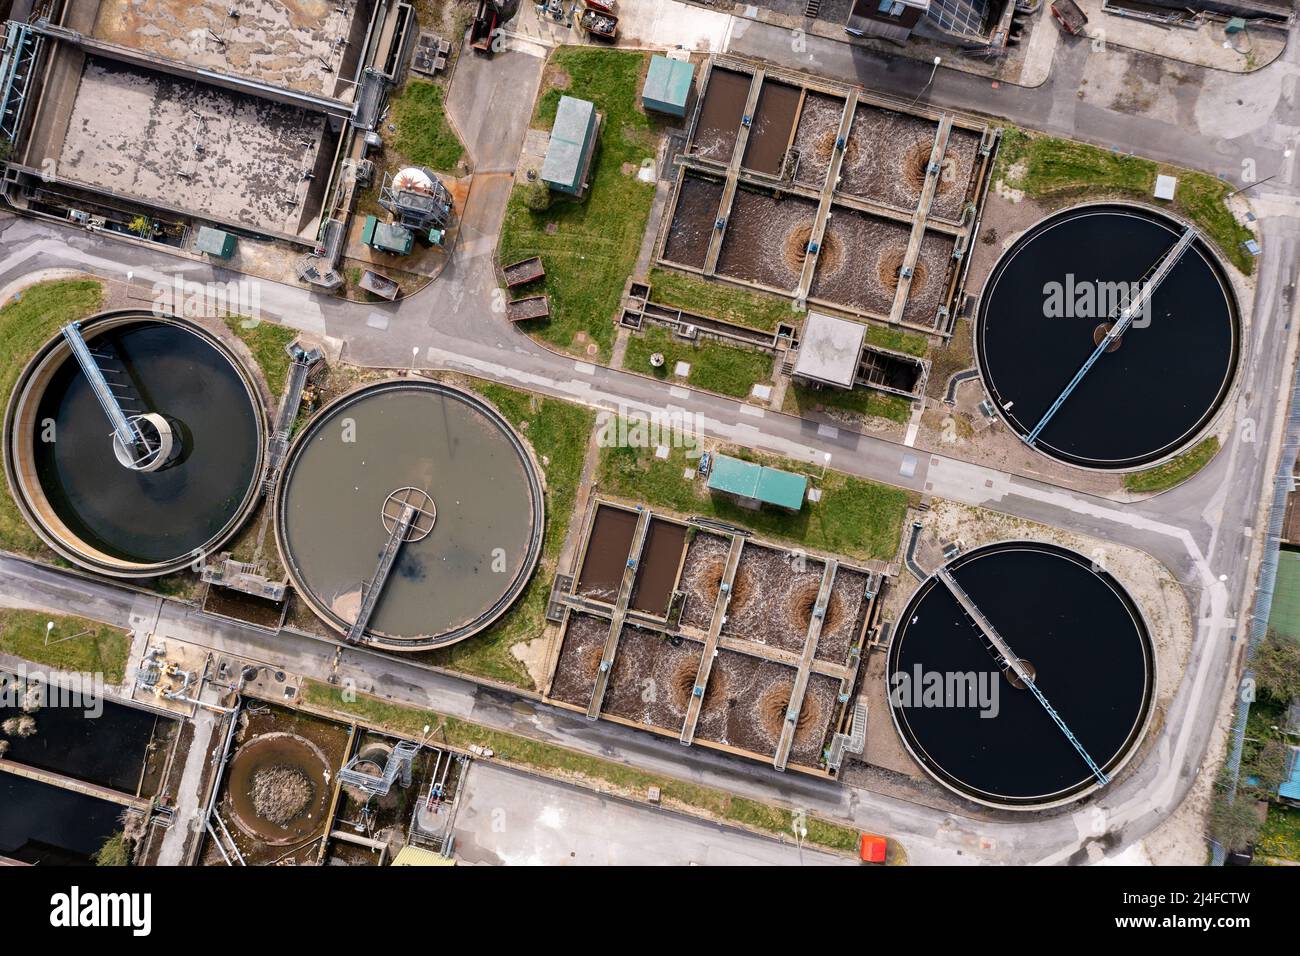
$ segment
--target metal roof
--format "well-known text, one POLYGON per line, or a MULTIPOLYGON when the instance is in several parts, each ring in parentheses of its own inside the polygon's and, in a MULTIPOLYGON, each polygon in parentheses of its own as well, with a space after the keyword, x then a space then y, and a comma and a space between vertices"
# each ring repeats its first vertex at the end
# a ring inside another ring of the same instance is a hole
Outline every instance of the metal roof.
POLYGON ((589 131, 595 120, 595 109, 591 102, 563 95, 558 105, 549 143, 540 174, 542 180, 570 187, 576 187, 585 162, 585 152, 589 145, 589 131))
POLYGON ((807 485, 807 477, 723 455, 717 455, 709 475, 707 488, 798 511, 802 507, 807 485))
POLYGON ((866 330, 863 324, 816 312, 809 312, 801 336, 794 369, 794 375, 851 389, 855 379, 866 330))
POLYGON ((694 64, 673 59, 657 54, 652 57, 642 92, 643 100, 651 101, 656 104, 663 104, 679 108, 684 111, 689 95, 694 74, 694 64))
POLYGON ((1273 599, 1270 612, 1269 623, 1270 628, 1296 639, 1300 639, 1300 553, 1283 550, 1278 553, 1278 565, 1273 599))
POLYGON ((1300 801, 1300 747, 1293 746, 1289 748, 1288 767, 1288 775, 1280 785, 1277 794, 1284 799, 1300 801))

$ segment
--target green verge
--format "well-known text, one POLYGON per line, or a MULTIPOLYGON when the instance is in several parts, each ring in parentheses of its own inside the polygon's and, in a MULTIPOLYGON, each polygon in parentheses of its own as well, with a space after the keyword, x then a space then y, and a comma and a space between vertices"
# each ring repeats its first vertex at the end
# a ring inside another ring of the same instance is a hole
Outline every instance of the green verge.
POLYGON ((50 668, 81 673, 100 673, 108 684, 119 684, 124 678, 131 642, 124 632, 104 624, 77 617, 11 609, 0 609, 0 652, 11 654, 50 668), (50 635, 51 644, 46 645, 47 625, 51 620, 56 624, 50 635))
POLYGON ((860 387, 848 391, 831 388, 817 389, 794 384, 787 390, 783 411, 803 417, 820 406, 899 423, 906 423, 911 418, 911 402, 904 398, 860 387))
POLYGON ((265 321, 253 321, 241 316, 228 316, 225 321, 230 330, 247 345, 262 371, 272 396, 279 396, 284 390, 291 361, 286 349, 300 334, 294 329, 265 321))
POLYGON ((725 344, 711 339, 689 342, 674 337, 667 329, 657 326, 648 326, 644 331, 629 338, 623 365, 625 369, 652 375, 662 380, 675 379, 673 372, 678 361, 690 362, 691 368, 686 381, 692 386, 732 397, 743 398, 749 395, 753 385, 771 382, 774 362, 773 356, 754 350, 725 344), (665 357, 664 365, 656 369, 650 365, 650 356, 657 352, 665 357))
POLYGON ((1173 210, 1196 224, 1219 248, 1226 259, 1248 276, 1255 268, 1254 258, 1240 244, 1254 235, 1237 221, 1224 202, 1231 189, 1228 184, 1208 174, 1164 165, 1071 140, 1026 133, 1020 129, 1004 129, 994 177, 1034 198, 1045 198, 1115 193, 1150 202, 1157 174, 1164 172, 1179 177, 1176 199, 1169 205, 1173 210))
POLYGON ((1256 845, 1257 853, 1279 859, 1300 862, 1300 810, 1275 805, 1271 805, 1262 831, 1256 845))
POLYGON ((653 302, 764 331, 774 331, 780 322, 794 322, 800 318, 800 314, 793 311, 791 301, 765 293, 748 291, 716 281, 706 281, 692 275, 655 267, 650 273, 651 297, 653 302))
POLYGON ((427 81, 411 79, 392 104, 393 122, 397 130, 393 145, 411 164, 428 167, 436 171, 449 171, 454 169, 464 154, 463 144, 447 119, 445 104, 446 90, 442 85, 427 81))
POLYGON ((897 330, 867 324, 867 330, 865 338, 865 343, 919 357, 924 357, 929 350, 929 341, 925 336, 907 333, 897 330))
MULTIPOLYGON (((456 718, 360 694, 353 701, 344 701, 340 689, 309 679, 303 683, 301 697, 308 706, 345 715, 359 722, 409 737, 422 737, 425 725, 438 729, 430 733, 430 740, 445 740, 450 746, 466 749, 472 744, 493 749, 496 759, 546 775, 575 780, 602 790, 619 792, 630 797, 642 797, 651 786, 660 788, 662 802, 672 807, 702 812, 712 818, 777 835, 792 833, 793 813, 789 810, 669 777, 661 776, 560 746, 494 730, 456 718)), ((807 819, 808 843, 838 852, 854 852, 859 831, 847 826, 811 817, 807 819)))
POLYGON ((566 46, 553 53, 551 65, 569 76, 567 89, 547 88, 539 102, 533 126, 550 129, 561 94, 589 100, 604 117, 586 195, 580 201, 553 193, 549 209, 534 212, 527 207, 528 185, 516 186, 507 207, 500 237, 500 257, 503 264, 540 254, 548 275, 531 291, 550 295, 550 318, 520 324, 550 346, 584 355, 587 342, 596 344, 598 361, 608 361, 615 333, 614 318, 627 278, 634 270, 653 200, 655 187, 623 169, 637 170, 655 155, 657 140, 651 121, 640 108, 638 90, 646 54, 566 46))
MULTIPOLYGON (((7 403, 20 372, 38 349, 68 322, 85 318, 102 308, 102 286, 97 280, 60 280, 34 285, 0 309, 0 394, 7 403)), ((6 487, 5 492, 0 498, 0 547, 29 556, 48 555, 48 551, 23 518, 6 487)))
MULTIPOLYGON (((697 463, 685 448, 674 448, 667 459, 656 459, 653 448, 605 447, 601 449, 600 488, 618 496, 686 514, 706 516, 750 528, 768 538, 863 560, 892 560, 898 551, 906 508, 914 501, 911 493, 831 470, 815 482, 823 492, 820 502, 806 502, 798 514, 768 507, 757 511, 741 507, 729 497, 710 493, 701 479, 685 480, 684 471, 697 463)), ((806 471, 807 465, 756 454, 744 449, 726 448, 725 453, 797 472, 806 471)))
POLYGON ((490 401, 532 446, 545 476, 546 492, 545 540, 540 563, 520 598, 502 618, 480 634, 429 654, 429 661, 435 665, 529 689, 535 686, 523 664, 510 651, 515 644, 540 637, 545 625, 544 617, 554 570, 574 508, 589 439, 594 428, 595 412, 580 406, 496 384, 476 382, 471 386, 490 401))
POLYGON ((1166 490, 1179 484, 1199 472, 1219 451, 1220 444, 1217 436, 1210 436, 1182 454, 1161 465, 1144 471, 1129 473, 1124 476, 1124 485, 1127 490, 1136 493, 1152 493, 1166 490))

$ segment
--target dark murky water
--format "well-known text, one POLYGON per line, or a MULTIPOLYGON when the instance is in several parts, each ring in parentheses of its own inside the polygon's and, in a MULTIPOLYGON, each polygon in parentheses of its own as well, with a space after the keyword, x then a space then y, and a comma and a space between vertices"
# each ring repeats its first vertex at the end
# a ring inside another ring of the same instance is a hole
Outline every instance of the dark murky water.
MULTIPOLYGON (((1066 461, 1098 467, 1133 467, 1164 456, 1192 438, 1214 414, 1229 390, 1237 356, 1239 331, 1235 302, 1225 280, 1199 243, 1187 252, 1154 294, 1147 328, 1131 328, 1116 351, 1104 354, 1042 432, 1037 447, 1066 461)), ((1045 316, 1049 282, 1081 289, 1101 283, 1135 283, 1175 243, 1182 230, 1152 213, 1114 206, 1068 211, 1046 220, 1021 239, 995 270, 986 287, 975 337, 987 386, 1022 435, 1032 430, 1094 348, 1093 332, 1106 317, 1093 311, 1073 317, 1045 316)))
POLYGON ((9 774, 0 774, 0 855, 33 864, 66 865, 90 864, 92 856, 120 826, 118 820, 123 808, 112 803, 9 774))
MULTIPOLYGON (((953 575, 1014 651, 1036 669, 1038 687, 1097 763, 1104 768, 1115 765, 1135 743, 1149 707, 1153 673, 1151 643, 1130 601, 1112 581, 1095 573, 1086 557, 1047 544, 1007 543, 977 549, 953 562, 953 575)), ((979 707, 906 706, 895 713, 914 749, 933 770, 955 786, 989 800, 1011 803, 1040 802, 1087 787, 1094 779, 1083 760, 1029 691, 1014 689, 997 670, 980 633, 945 586, 933 578, 922 586, 905 611, 891 645, 888 672, 914 675, 918 665, 924 672, 993 674, 997 683, 998 711, 995 717, 981 718, 979 707)))
POLYGON ((174 326, 146 321, 109 330, 88 340, 93 350, 102 349, 107 341, 118 354, 145 407, 172 420, 183 437, 184 449, 176 463, 147 475, 120 467, 113 454, 108 422, 79 366, 70 358, 54 374, 39 405, 38 420, 52 419, 56 441, 44 442, 38 428, 35 447, 36 466, 42 488, 59 517, 83 540, 118 559, 147 563, 170 560, 203 547, 236 516, 253 481, 258 452, 257 416, 241 377, 223 355, 197 335, 174 326))

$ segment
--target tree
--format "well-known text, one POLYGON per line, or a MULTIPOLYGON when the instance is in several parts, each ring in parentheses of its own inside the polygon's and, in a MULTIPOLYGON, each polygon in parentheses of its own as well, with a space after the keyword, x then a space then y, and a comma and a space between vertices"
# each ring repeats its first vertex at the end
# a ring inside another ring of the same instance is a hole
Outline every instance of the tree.
POLYGON ((107 867, 121 867, 130 865, 130 845, 124 831, 117 831, 107 839, 93 857, 96 866, 107 867))
POLYGON ((523 201, 526 207, 533 212, 544 212, 550 208, 552 197, 550 188, 544 183, 539 180, 531 183, 524 187, 523 201))
POLYGON ((1209 815, 1209 830, 1211 838, 1229 852, 1240 850, 1254 843, 1258 836, 1262 825, 1255 807, 1255 801, 1240 793, 1232 800, 1232 794, 1222 790, 1217 793, 1209 815))
POLYGON ((1288 747, 1279 740, 1270 740, 1265 743, 1249 768, 1248 775, 1257 779, 1255 789, 1262 796, 1268 797, 1274 794, 1286 776, 1287 769, 1288 747))
POLYGON ((1271 629, 1264 641, 1260 644, 1252 665, 1258 688, 1278 703, 1286 704, 1292 699, 1300 695, 1300 641, 1271 629))

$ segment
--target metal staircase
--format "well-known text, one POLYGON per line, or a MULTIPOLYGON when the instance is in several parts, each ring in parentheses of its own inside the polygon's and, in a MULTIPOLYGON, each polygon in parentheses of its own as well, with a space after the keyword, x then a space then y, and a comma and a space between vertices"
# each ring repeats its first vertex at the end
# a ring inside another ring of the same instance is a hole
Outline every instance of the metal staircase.
POLYGON ((409 741, 399 741, 387 758, 383 771, 378 775, 355 769, 363 759, 359 754, 352 757, 347 764, 340 770, 338 779, 341 785, 359 788, 371 796, 385 796, 390 792, 392 785, 400 779, 401 786, 410 787, 412 780, 412 763, 420 748, 419 744, 409 741))

